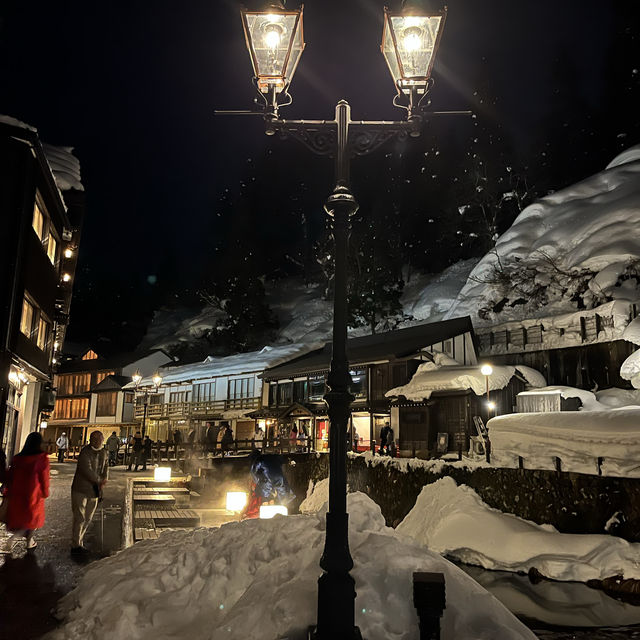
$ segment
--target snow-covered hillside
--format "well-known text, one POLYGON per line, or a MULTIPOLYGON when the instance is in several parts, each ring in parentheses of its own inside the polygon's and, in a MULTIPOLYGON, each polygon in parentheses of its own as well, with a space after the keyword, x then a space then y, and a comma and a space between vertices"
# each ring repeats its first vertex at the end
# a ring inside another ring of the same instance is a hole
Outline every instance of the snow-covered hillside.
POLYGON ((494 251, 488 253, 475 267, 446 317, 470 315, 475 325, 572 311, 580 303, 589 308, 612 299, 637 300, 640 296, 640 236, 633 232, 640 222, 640 144, 624 152, 612 161, 605 170, 580 182, 545 197, 524 209, 509 230, 498 239, 494 251))

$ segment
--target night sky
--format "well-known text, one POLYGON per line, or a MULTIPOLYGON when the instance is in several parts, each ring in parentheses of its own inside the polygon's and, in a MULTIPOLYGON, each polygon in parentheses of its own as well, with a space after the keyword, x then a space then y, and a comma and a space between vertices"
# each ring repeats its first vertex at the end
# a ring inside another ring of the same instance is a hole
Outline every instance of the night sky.
MULTIPOLYGON (((254 94, 237 5, 227 0, 59 2, 4 1, 0 10, 0 111, 36 126, 46 143, 73 146, 81 162, 87 205, 69 337, 90 342, 96 332, 107 334, 119 325, 128 338, 116 346, 135 346, 154 307, 174 300, 195 305, 199 288, 225 276, 237 252, 249 251, 255 268, 270 276, 293 274, 305 247, 323 228, 321 201, 331 187, 331 165, 291 143, 265 137, 261 118, 214 117, 214 109, 251 108, 254 94), (237 241, 248 233, 249 245, 237 241)), ((435 109, 473 109, 481 129, 500 127, 513 162, 525 166, 545 166, 544 146, 564 155, 539 180, 550 190, 602 169, 619 149, 638 143, 637 102, 638 40, 630 2, 576 1, 452 0, 436 65, 432 104, 435 109)), ((291 88, 294 104, 281 112, 284 118, 331 118, 337 99, 348 98, 354 118, 397 119, 404 113, 390 105, 395 91, 379 48, 382 26, 382 3, 369 0, 309 0, 305 4, 305 50, 291 88)), ((451 161, 433 174, 442 182, 455 170, 454 152, 462 154, 473 135, 471 120, 449 119, 428 124, 436 129, 407 149, 395 144, 354 172, 354 188, 362 203, 368 203, 367 180, 390 168, 395 180, 419 170, 417 158, 431 175, 434 145, 449 152, 451 161)), ((423 206, 428 193, 416 187, 408 195, 397 192, 398 210, 423 206)))

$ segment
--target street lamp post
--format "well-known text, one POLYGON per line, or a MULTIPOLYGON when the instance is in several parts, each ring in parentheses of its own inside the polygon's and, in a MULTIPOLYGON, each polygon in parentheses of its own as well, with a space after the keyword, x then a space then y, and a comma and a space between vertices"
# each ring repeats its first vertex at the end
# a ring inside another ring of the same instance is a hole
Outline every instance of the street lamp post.
MULTIPOLYGON (((404 2, 401 13, 385 9, 382 49, 397 89, 394 105, 406 110, 407 119, 402 121, 352 121, 349 103, 341 99, 336 106, 334 120, 287 120, 279 118, 279 109, 292 101, 288 89, 303 50, 302 8, 288 12, 279 0, 273 0, 261 11, 241 10, 242 22, 254 72, 254 84, 263 103, 263 111, 217 111, 227 115, 260 115, 264 117, 266 134, 296 139, 318 155, 333 157, 335 165, 335 187, 323 206, 330 219, 335 248, 333 341, 332 358, 327 383, 329 390, 324 397, 327 404, 330 427, 329 509, 326 518, 325 545, 320 564, 324 572, 319 579, 317 627, 310 632, 310 637, 320 640, 361 638, 360 631, 355 625, 355 583, 350 573, 353 563, 348 544, 348 515, 346 505, 347 432, 352 396, 349 389, 351 384, 347 354, 347 256, 350 218, 358 211, 358 204, 350 188, 350 162, 353 157, 369 154, 391 138, 420 136, 424 113, 420 107, 432 83, 430 75, 447 10, 428 11, 421 2, 404 2)), ((444 112, 433 112, 428 115, 439 115, 444 112)))
MULTIPOLYGON (((142 438, 144 438, 146 433, 146 423, 148 407, 148 391, 145 387, 144 391, 143 402, 143 416, 141 432, 142 434, 142 438)), ((138 389, 143 377, 138 369, 132 376, 132 380, 134 384, 136 393, 138 392, 138 389)), ((163 379, 157 371, 152 378, 156 393, 161 384, 163 379)))

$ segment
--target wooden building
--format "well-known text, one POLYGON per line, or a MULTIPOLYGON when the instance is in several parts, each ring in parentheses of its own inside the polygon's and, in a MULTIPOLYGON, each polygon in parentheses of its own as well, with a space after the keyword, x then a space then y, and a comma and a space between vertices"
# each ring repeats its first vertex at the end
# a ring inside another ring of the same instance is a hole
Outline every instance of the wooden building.
MULTIPOLYGON (((433 358, 433 353, 442 353, 457 357, 463 364, 476 365, 477 360, 474 334, 470 319, 465 317, 351 339, 347 343, 347 351, 353 384, 350 389, 354 397, 351 421, 351 437, 358 436, 360 450, 370 448, 372 440, 379 441, 381 428, 391 420, 390 399, 385 395, 389 389, 407 383, 421 364, 433 358)), ((307 438, 311 439, 315 449, 320 451, 328 449, 328 416, 323 398, 326 391, 326 381, 331 359, 331 343, 326 343, 324 347, 265 371, 262 376, 264 383, 263 408, 251 414, 269 437, 287 437, 293 426, 307 438)))
POLYGON ((546 317, 507 322, 486 327, 476 328, 479 344, 480 356, 496 364, 509 363, 526 365, 540 371, 551 385, 563 385, 586 389, 615 387, 629 388, 629 382, 620 377, 620 368, 625 359, 639 347, 624 339, 624 332, 629 323, 640 314, 640 305, 623 300, 617 300, 593 309, 546 317))
POLYGON ((84 211, 84 196, 78 160, 67 150, 43 146, 35 129, 12 118, 0 116, 0 329, 0 444, 9 458, 21 447, 27 435, 45 423, 54 401, 53 373, 57 363, 57 354, 63 343, 68 320, 80 233, 84 211))
MULTIPOLYGON (((442 366, 432 363, 433 367, 425 372, 421 368, 406 385, 390 390, 387 394, 392 398, 391 415, 391 425, 394 430, 400 456, 428 458, 437 457, 451 451, 461 450, 466 453, 472 446, 472 439, 478 437, 478 418, 484 426, 492 416, 515 412, 518 394, 527 388, 527 379, 514 366, 497 366, 489 377, 489 395, 486 394, 486 378, 480 372, 480 366, 468 367, 451 364, 442 366)), ((545 384, 541 378, 539 384, 545 384)))
POLYGON ((72 446, 79 446, 85 444, 91 431, 100 430, 106 435, 115 430, 118 435, 124 437, 137 427, 134 417, 134 392, 124 388, 132 380, 131 376, 138 370, 143 375, 151 376, 159 367, 172 361, 171 357, 161 350, 118 355, 106 358, 102 357, 92 349, 87 349, 77 358, 62 363, 55 378, 57 396, 54 409, 43 437, 51 447, 62 432, 66 433, 72 446))

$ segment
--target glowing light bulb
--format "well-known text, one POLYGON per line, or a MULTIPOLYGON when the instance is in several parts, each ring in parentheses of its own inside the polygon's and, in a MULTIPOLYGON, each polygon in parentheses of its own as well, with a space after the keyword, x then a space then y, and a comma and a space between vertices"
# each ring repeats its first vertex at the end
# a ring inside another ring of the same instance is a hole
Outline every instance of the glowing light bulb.
POLYGON ((64 273, 62 277, 62 280, 65 282, 69 282, 71 279, 71 275, 67 273, 64 273))
POLYGON ((67 248, 66 250, 65 248, 64 254, 65 258, 69 259, 70 258, 73 256, 73 250, 69 248, 67 248))
POLYGON ((270 25, 266 30, 264 38, 267 46, 272 49, 276 49, 279 47, 281 39, 281 28, 277 25, 270 25))
POLYGON ((422 48, 422 32, 420 28, 414 27, 410 27, 405 30, 403 40, 404 49, 408 52, 413 52, 418 50, 422 48))
POLYGON ((481 367, 481 374, 485 376, 489 376, 493 373, 493 369, 490 364, 486 364, 481 367))

